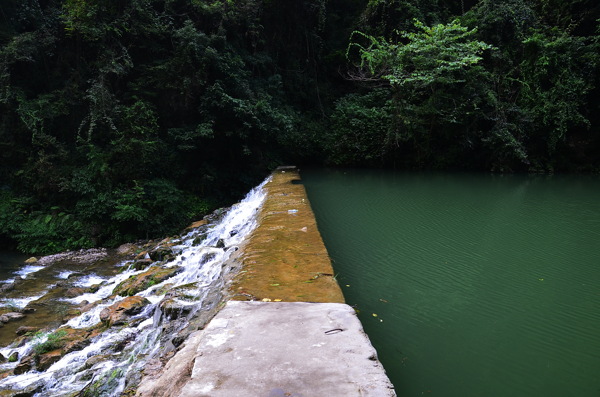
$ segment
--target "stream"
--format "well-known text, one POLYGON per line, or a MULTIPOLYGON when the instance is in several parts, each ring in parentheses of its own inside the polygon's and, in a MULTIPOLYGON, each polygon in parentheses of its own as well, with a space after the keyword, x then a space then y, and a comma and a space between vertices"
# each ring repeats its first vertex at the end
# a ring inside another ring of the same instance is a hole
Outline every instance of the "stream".
MULTIPOLYGON (((6 271, 0 285, 15 285, 0 295, 0 313, 25 313, 24 318, 7 322, 0 329, 0 396, 28 395, 37 397, 66 396, 117 396, 124 392, 135 390, 145 369, 152 368, 156 371, 188 334, 202 326, 218 308, 222 301, 228 273, 236 272, 235 253, 257 223, 256 216, 265 196, 263 187, 267 179, 225 213, 221 221, 201 226, 162 245, 170 254, 156 261, 148 254, 140 260, 129 259, 113 264, 101 259, 84 264, 66 260, 46 264, 43 260, 6 271), (135 295, 150 302, 121 325, 108 326, 101 321, 102 311, 125 301, 128 296, 114 293, 123 285, 150 273, 154 269, 171 276, 163 280, 152 277, 135 295), (34 356, 39 367, 41 346, 47 346, 57 337, 68 333, 88 332, 90 337, 62 356, 43 371, 37 371, 35 364, 30 370, 23 361, 34 356), (15 333, 24 325, 42 329, 19 337, 15 333)), ((102 249, 91 252, 102 259, 102 249)))

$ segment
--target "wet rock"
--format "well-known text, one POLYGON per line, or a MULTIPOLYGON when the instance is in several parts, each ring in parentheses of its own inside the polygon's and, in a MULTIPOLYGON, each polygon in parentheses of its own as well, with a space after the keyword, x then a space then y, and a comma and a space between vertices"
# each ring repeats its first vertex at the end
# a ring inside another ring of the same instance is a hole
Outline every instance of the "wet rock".
POLYGON ((194 239, 192 243, 193 246, 198 246, 206 239, 207 235, 208 234, 204 233, 194 238, 194 239))
POLYGON ((102 310, 100 314, 100 319, 106 326, 120 325, 126 323, 130 317, 141 312, 144 307, 151 303, 147 299, 139 296, 130 296, 102 310))
POLYGON ((64 355, 77 350, 81 350, 86 347, 91 343, 92 333, 84 329, 76 329, 68 327, 59 328, 67 333, 62 337, 63 342, 63 346, 61 350, 62 354, 64 355))
POLYGON ((46 265, 61 261, 70 261, 81 264, 87 264, 95 262, 106 258, 109 252, 104 248, 94 248, 92 249, 85 249, 77 251, 71 251, 42 257, 37 261, 41 265, 46 265))
POLYGON ((117 254, 122 255, 131 255, 135 254, 138 248, 135 244, 129 243, 127 243, 122 245, 117 248, 117 254))
POLYGON ((13 282, 11 283, 2 284, 0 287, 0 294, 3 294, 11 291, 14 290, 15 286, 15 283, 13 282))
POLYGON ((7 360, 0 352, 0 364, 6 363, 7 361, 7 360))
POLYGON ((31 307, 26 307, 20 311, 24 314, 30 314, 36 312, 36 309, 31 307))
POLYGON ((175 348, 179 347, 186 339, 186 337, 182 335, 179 335, 175 337, 171 340, 171 342, 175 348))
POLYGON ((99 355, 95 355, 86 360, 85 365, 84 363, 84 368, 87 369, 91 368, 100 363, 102 363, 110 359, 111 355, 107 354, 101 354, 99 355))
POLYGON ((225 244, 223 239, 220 239, 217 241, 216 248, 225 248, 225 244))
POLYGON ((100 289, 103 284, 101 283, 97 284, 95 284, 89 287, 85 292, 90 293, 95 293, 100 289))
POLYGON ((79 287, 73 287, 68 289, 67 289, 64 294, 65 297, 70 298, 74 298, 81 295, 87 291, 83 288, 79 287))
POLYGON ((42 390, 44 385, 42 381, 37 381, 21 389, 8 391, 9 392, 2 391, 1 397, 32 397, 39 394, 42 390))
POLYGON ((23 262, 29 264, 38 262, 38 259, 35 257, 31 257, 26 260, 23 262))
POLYGON ((40 330, 40 328, 39 327, 29 326, 21 326, 16 330, 16 334, 20 336, 23 335, 28 334, 32 334, 40 330))
POLYGON ((157 267, 153 267, 143 273, 133 276, 117 285, 113 290, 113 295, 127 296, 131 296, 152 286, 153 285, 158 284, 167 279, 174 276, 182 270, 175 268, 169 268, 165 269, 157 267))
POLYGON ((208 223, 206 219, 202 219, 204 220, 197 221, 193 223, 186 228, 186 230, 191 229, 196 229, 207 224, 208 223))
POLYGON ((69 274, 67 278, 68 279, 70 279, 84 276, 84 273, 76 272, 72 272, 74 273, 69 274))
POLYGON ((153 250, 148 253, 150 258, 154 261, 167 261, 173 258, 174 254, 169 246, 160 246, 153 250))
POLYGON ((153 260, 149 258, 143 258, 145 259, 140 259, 133 262, 132 267, 136 270, 142 270, 146 268, 152 264, 153 262, 153 260))
POLYGON ((208 215, 207 215, 202 219, 207 221, 207 223, 217 223, 221 221, 224 217, 229 209, 230 208, 219 208, 212 213, 208 215))
POLYGON ((33 356, 29 356, 22 359, 19 363, 14 369, 13 371, 15 375, 19 375, 28 372, 33 369, 35 362, 35 361, 33 356))
POLYGON ((63 327, 49 335, 46 341, 38 344, 24 357, 14 370, 16 374, 21 374, 29 371, 33 369, 40 371, 44 371, 67 354, 73 351, 80 350, 87 346, 91 343, 91 339, 92 333, 84 329, 75 329, 68 327, 63 327))
POLYGON ((135 256, 135 260, 144 259, 149 259, 148 252, 147 250, 143 250, 145 251, 141 251, 138 255, 135 256))
POLYGON ((0 322, 5 323, 23 318, 25 317, 25 314, 16 312, 11 312, 0 315, 0 322))
POLYGON ((165 316, 171 320, 176 319, 180 317, 186 316, 192 312, 193 306, 191 305, 185 305, 180 303, 176 300, 172 298, 165 298, 160 304, 161 310, 165 316))
POLYGON ((59 361, 63 357, 63 353, 61 349, 57 349, 40 355, 38 361, 36 368, 40 371, 44 371, 48 369, 51 365, 59 361))

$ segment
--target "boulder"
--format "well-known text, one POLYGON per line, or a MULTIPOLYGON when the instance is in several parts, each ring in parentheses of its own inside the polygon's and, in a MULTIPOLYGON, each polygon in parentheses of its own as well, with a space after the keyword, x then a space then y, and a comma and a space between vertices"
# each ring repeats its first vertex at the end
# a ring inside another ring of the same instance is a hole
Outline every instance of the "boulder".
POLYGON ((132 265, 132 267, 136 270, 142 270, 146 268, 152 264, 153 262, 153 260, 149 258, 142 258, 144 259, 135 260, 132 265))
POLYGON ((63 346, 61 349, 63 355, 67 354, 73 351, 81 350, 90 344, 91 342, 92 335, 90 331, 83 329, 78 329, 67 327, 62 327, 59 329, 67 333, 62 337, 63 342, 63 346))
POLYGON ((28 356, 19 362, 19 363, 14 369, 13 371, 14 375, 19 375, 28 372, 33 369, 35 363, 34 358, 33 356, 28 356))
POLYGON ((102 310, 100 314, 100 319, 106 326, 120 325, 126 323, 130 317, 141 312, 144 307, 151 303, 147 299, 139 296, 130 296, 102 310))
POLYGON ((60 360, 64 354, 61 349, 57 349, 40 355, 38 361, 36 368, 39 371, 43 371, 47 370, 50 366, 60 360))
POLYGON ((0 352, 0 364, 3 364, 7 362, 7 360, 0 352))
POLYGON ((16 334, 20 336, 23 335, 28 334, 32 334, 40 330, 40 328, 39 327, 27 326, 21 326, 16 330, 16 334))
POLYGON ((8 358, 8 362, 17 362, 19 359, 19 353, 17 351, 13 351, 9 356, 8 358))
POLYGON ((11 321, 20 319, 26 316, 24 315, 26 314, 15 312, 11 312, 0 315, 0 322, 5 323, 7 323, 11 321))
POLYGON ((169 246, 162 245, 157 247, 153 250, 148 253, 149 257, 154 261, 167 261, 173 258, 174 254, 172 250, 169 246))
POLYGON ((162 312, 169 320, 173 320, 183 316, 187 316, 192 310, 194 306, 190 305, 185 305, 180 303, 176 300, 172 298, 166 298, 161 301, 160 306, 162 312))
POLYGON ((165 280, 177 274, 181 270, 177 268, 167 268, 165 269, 157 267, 153 267, 142 273, 131 277, 128 279, 122 282, 113 289, 113 294, 123 296, 131 296, 165 280))
POLYGON ((3 294, 11 291, 14 290, 15 286, 15 283, 13 282, 9 283, 7 283, 0 285, 0 294, 3 294))
POLYGON ((117 253, 120 255, 131 255, 135 254, 138 248, 135 244, 129 243, 127 243, 122 245, 117 248, 117 253))
POLYGON ((208 223, 206 219, 202 219, 204 220, 197 221, 193 223, 186 228, 186 230, 191 229, 195 229, 205 225, 208 223))
POLYGON ((35 346, 20 362, 14 370, 15 375, 21 374, 29 371, 35 368, 37 371, 44 371, 67 354, 73 351, 80 350, 90 344, 92 335, 90 331, 83 329, 76 329, 68 327, 61 327, 52 334, 48 336, 47 340, 35 346))

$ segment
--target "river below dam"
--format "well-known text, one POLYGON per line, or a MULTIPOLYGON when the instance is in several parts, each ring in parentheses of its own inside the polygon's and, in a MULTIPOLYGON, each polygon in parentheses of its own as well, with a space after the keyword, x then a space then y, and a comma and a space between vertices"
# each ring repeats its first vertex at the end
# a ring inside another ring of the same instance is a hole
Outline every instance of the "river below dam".
POLYGON ((354 306, 399 396, 488 397, 600 397, 600 177, 563 175, 513 175, 398 173, 382 171, 343 170, 305 170, 301 174, 321 232, 348 304, 354 306))

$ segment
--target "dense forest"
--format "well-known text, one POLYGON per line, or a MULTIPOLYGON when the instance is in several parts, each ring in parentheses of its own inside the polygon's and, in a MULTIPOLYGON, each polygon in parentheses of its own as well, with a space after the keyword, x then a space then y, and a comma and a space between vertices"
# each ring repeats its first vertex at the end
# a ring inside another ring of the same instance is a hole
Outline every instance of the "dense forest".
POLYGON ((220 205, 236 199, 277 165, 287 163, 319 165, 510 172, 600 172, 600 94, 599 90, 600 4, 597 0, 61 0, 2 0, 0 4, 0 233, 2 245, 33 254, 117 243, 169 234, 220 205))

